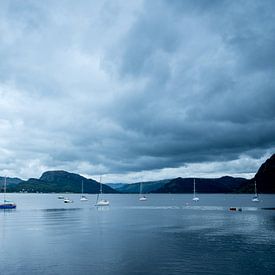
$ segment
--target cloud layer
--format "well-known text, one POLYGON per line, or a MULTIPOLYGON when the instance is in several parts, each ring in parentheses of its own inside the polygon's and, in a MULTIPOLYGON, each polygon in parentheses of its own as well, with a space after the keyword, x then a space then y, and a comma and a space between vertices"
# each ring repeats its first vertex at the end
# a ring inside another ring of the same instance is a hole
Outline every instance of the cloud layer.
POLYGON ((108 179, 127 180, 132 176, 147 179, 169 176, 183 176, 191 173, 209 175, 224 173, 239 174, 250 175, 263 158, 274 152, 275 144, 275 64, 274 60, 275 28, 274 1, 137 1, 128 4, 124 1, 43 1, 0 1, 0 173, 24 177, 39 176, 42 171, 49 169, 64 169, 88 175, 107 174, 108 179), (188 171, 185 167, 197 167, 188 171))

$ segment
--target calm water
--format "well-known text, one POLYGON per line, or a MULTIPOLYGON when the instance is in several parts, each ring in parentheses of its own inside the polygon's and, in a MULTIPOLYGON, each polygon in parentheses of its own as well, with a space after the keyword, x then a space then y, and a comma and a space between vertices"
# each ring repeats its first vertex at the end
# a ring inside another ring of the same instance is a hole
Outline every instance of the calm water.
POLYGON ((105 195, 111 202, 110 207, 99 209, 94 208, 95 195, 88 195, 89 202, 79 202, 80 195, 68 195, 74 200, 74 204, 64 204, 62 200, 58 200, 56 194, 9 194, 9 199, 13 199, 19 205, 15 211, 0 211, 0 274, 117 274, 121 275, 138 274, 275 274, 275 210, 263 210, 259 208, 275 207, 275 195, 261 195, 261 203, 251 203, 251 195, 200 195, 200 201, 196 203, 191 202, 192 195, 148 195, 148 201, 139 202, 136 195, 105 195), (232 206, 242 208, 243 212, 232 212, 227 209, 232 206))

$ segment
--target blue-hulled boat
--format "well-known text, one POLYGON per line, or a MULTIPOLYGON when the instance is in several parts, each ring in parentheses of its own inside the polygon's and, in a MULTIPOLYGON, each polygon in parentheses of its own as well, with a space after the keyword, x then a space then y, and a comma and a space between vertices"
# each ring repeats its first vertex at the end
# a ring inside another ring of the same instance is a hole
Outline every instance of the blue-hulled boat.
POLYGON ((6 178, 5 176, 4 187, 4 202, 2 203, 0 203, 0 209, 14 209, 16 208, 16 204, 12 201, 8 200, 5 199, 6 191, 6 178))
POLYGON ((0 204, 0 209, 14 209, 16 208, 16 204, 14 202, 5 200, 4 203, 0 204))

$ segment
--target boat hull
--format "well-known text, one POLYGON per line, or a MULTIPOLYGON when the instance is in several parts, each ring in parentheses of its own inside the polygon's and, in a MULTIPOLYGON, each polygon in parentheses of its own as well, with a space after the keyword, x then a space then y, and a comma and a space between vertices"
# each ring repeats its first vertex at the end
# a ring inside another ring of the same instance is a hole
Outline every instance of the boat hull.
POLYGON ((140 196, 139 201, 146 201, 148 199, 145 197, 141 197, 140 196))
POLYGON ((97 202, 95 206, 109 206, 109 201, 105 200, 101 200, 97 202))
POLYGON ((16 208, 16 204, 0 204, 0 209, 15 209, 16 208))
POLYGON ((85 202, 83 201, 88 201, 88 199, 84 196, 83 195, 80 199, 80 201, 85 202))
POLYGON ((64 199, 64 203, 73 203, 73 200, 68 199, 64 199))

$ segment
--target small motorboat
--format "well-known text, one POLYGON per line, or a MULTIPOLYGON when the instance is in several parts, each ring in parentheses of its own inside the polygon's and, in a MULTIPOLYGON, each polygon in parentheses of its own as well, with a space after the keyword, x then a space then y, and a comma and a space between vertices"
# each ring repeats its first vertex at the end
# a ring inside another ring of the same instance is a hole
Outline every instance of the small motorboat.
POLYGON ((71 200, 68 198, 64 198, 64 203, 73 203, 73 200, 71 200))
POLYGON ((64 196, 58 196, 58 199, 64 199, 64 196))

